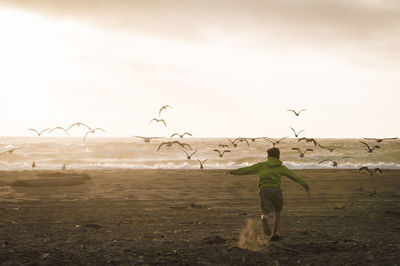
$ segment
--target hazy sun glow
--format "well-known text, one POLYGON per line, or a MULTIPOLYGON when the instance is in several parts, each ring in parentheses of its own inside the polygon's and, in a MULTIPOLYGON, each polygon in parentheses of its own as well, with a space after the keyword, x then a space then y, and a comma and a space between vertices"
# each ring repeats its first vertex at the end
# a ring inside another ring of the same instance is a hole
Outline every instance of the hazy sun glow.
POLYGON ((14 9, 0 9, 0 30, 1 34, 0 65, 2 76, 0 84, 4 96, 0 100, 0 112, 9 114, 1 119, 10 126, 3 129, 3 135, 28 135, 27 127, 49 127, 81 121, 108 128, 109 135, 126 136, 130 134, 153 135, 170 135, 170 131, 191 130, 198 136, 274 135, 286 135, 289 126, 308 128, 307 132, 313 136, 340 137, 351 136, 360 138, 366 130, 372 135, 393 135, 398 127, 389 122, 385 114, 399 111, 394 99, 399 95, 398 86, 400 78, 391 69, 382 69, 380 65, 364 64, 350 60, 346 54, 332 46, 320 46, 307 43, 288 43, 272 34, 261 35, 251 31, 241 35, 233 34, 220 28, 207 27, 201 33, 201 41, 178 39, 132 31, 115 31, 90 24, 80 23, 71 19, 56 19, 14 9), (163 103, 175 106, 168 114, 169 129, 147 124, 163 103), (306 108, 310 111, 301 119, 294 120, 285 110, 289 108, 306 108), (376 91, 392 96, 384 104, 376 103, 376 91), (385 121, 380 128, 373 127, 370 121, 385 121), (349 127, 349 131, 338 130, 337 127, 349 127))

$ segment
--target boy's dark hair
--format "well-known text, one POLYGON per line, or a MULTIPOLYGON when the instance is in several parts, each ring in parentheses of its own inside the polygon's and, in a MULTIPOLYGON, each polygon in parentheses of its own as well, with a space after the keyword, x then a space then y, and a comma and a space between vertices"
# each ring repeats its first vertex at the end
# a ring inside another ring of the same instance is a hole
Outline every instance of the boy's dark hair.
POLYGON ((273 157, 279 159, 280 157, 280 152, 279 148, 274 147, 267 150, 268 157, 273 157))

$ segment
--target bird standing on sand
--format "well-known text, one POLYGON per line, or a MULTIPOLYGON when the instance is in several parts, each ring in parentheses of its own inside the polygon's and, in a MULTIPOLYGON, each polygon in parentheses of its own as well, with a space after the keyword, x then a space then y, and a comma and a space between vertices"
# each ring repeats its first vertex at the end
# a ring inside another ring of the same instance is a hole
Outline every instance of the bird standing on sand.
POLYGON ((372 177, 376 172, 380 174, 380 175, 384 175, 383 174, 382 170, 378 168, 370 169, 366 166, 361 166, 363 167, 359 168, 358 172, 364 171, 370 175, 368 176, 371 176, 372 177))
POLYGON ((398 137, 395 137, 391 138, 364 138, 362 139, 370 140, 374 140, 378 143, 380 143, 384 141, 385 140, 393 140, 398 139, 398 137))
POLYGON ((368 144, 362 141, 360 141, 361 143, 365 145, 368 149, 368 153, 371 153, 375 150, 373 149, 377 149, 382 148, 378 145, 376 145, 371 148, 368 144))
POLYGON ((220 158, 222 158, 224 154, 224 153, 229 152, 231 152, 231 150, 225 150, 221 152, 220 150, 216 149, 215 149, 212 151, 218 152, 220 158))
POLYGON ((198 161, 200 165, 200 169, 204 169, 204 163, 209 159, 206 159, 202 161, 201 162, 198 158, 197 161, 198 161))
POLYGON ((76 122, 78 123, 75 123, 68 127, 67 131, 69 131, 72 127, 77 126, 77 127, 84 126, 89 130, 92 130, 91 127, 90 127, 84 123, 80 122, 76 122))
POLYGON ((303 158, 306 152, 309 151, 315 151, 312 149, 307 148, 303 153, 299 148, 291 148, 291 150, 297 150, 300 154, 299 153, 299 158, 303 158))
POLYGON ((104 131, 102 132, 106 132, 104 129, 100 128, 96 128, 94 129, 89 131, 85 133, 83 140, 83 142, 84 142, 88 134, 93 133, 94 133, 99 130, 104 131))
POLYGON ((169 141, 167 142, 162 142, 159 146, 157 150, 157 153, 163 145, 166 145, 168 147, 172 146, 172 144, 176 144, 180 145, 184 150, 186 145, 187 146, 191 149, 192 149, 190 145, 186 143, 182 143, 178 141, 169 141))
POLYGON ((68 135, 69 135, 68 131, 62 127, 58 126, 56 127, 55 127, 49 131, 49 133, 54 132, 52 131, 59 129, 57 130, 62 130, 63 131, 68 135))
POLYGON ((186 158, 190 160, 192 156, 196 153, 198 152, 196 151, 192 152, 190 155, 185 151, 187 150, 182 149, 185 153, 187 156, 186 158))
POLYGON ((296 112, 295 110, 289 109, 286 111, 291 111, 292 112, 297 116, 299 116, 301 112, 306 111, 306 109, 301 109, 300 111, 296 112))
POLYGON ((164 119, 160 119, 154 118, 152 120, 151 119, 149 123, 150 125, 152 121, 161 122, 163 122, 165 127, 167 127, 166 123, 164 119))
POLYGON ((176 133, 173 134, 169 137, 172 138, 175 136, 180 136, 178 137, 182 138, 186 135, 192 136, 192 134, 187 132, 186 132, 182 134, 176 133))
POLYGON ((12 153, 16 150, 22 149, 24 147, 19 147, 11 149, 10 149, 6 151, 0 153, 0 155, 8 153, 12 154, 10 153, 12 153))
POLYGON ((161 116, 161 112, 167 108, 173 108, 169 105, 165 105, 161 107, 159 111, 159 116, 161 116))
POLYGON ((40 132, 35 129, 29 128, 28 130, 34 131, 38 136, 41 136, 41 134, 48 130, 50 130, 50 128, 47 128, 40 131, 40 132))
POLYGON ((63 164, 63 165, 61 169, 62 171, 66 171, 66 164, 63 164))
POLYGON ((36 168, 36 164, 35 161, 33 161, 31 166, 32 168, 36 168))
POLYGON ((291 126, 290 128, 294 133, 295 137, 298 138, 299 134, 303 132, 305 129, 301 130, 300 131, 296 133, 296 132, 291 126))

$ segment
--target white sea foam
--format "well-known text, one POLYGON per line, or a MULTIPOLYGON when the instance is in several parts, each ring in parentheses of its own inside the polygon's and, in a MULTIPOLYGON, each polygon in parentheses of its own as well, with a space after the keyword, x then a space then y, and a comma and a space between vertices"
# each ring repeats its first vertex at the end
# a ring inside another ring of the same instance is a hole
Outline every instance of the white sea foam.
MULTIPOLYGON (((23 149, 17 150, 11 154, 7 153, 0 155, 0 170, 24 170, 31 169, 31 165, 34 160, 38 169, 61 169, 63 163, 67 164, 67 169, 199 169, 198 159, 202 160, 209 159, 204 165, 204 169, 232 169, 247 166, 262 161, 266 159, 265 150, 270 147, 269 143, 262 141, 251 142, 250 147, 241 144, 238 148, 231 147, 231 153, 226 153, 222 159, 212 150, 218 148, 219 143, 227 143, 226 139, 205 139, 185 138, 184 141, 190 144, 197 152, 190 161, 179 147, 164 147, 157 153, 157 149, 160 142, 155 141, 150 144, 145 144, 141 142, 133 142, 130 138, 112 139, 101 138, 91 139, 91 143, 83 144, 74 138, 9 138, 1 137, 0 142, 0 152, 13 147, 23 146, 23 149)), ((371 154, 367 153, 364 146, 356 139, 323 139, 319 141, 328 146, 336 146, 342 143, 343 147, 332 152, 316 147, 311 144, 300 143, 295 139, 290 139, 280 145, 282 159, 285 165, 291 169, 356 169, 362 166, 377 167, 384 169, 400 169, 400 141, 388 141, 383 144, 381 149, 375 151, 371 154), (298 147, 303 150, 307 148, 313 148, 314 152, 307 153, 304 158, 299 158, 299 153, 290 149, 294 147, 298 147), (334 168, 330 162, 317 163, 326 159, 331 159, 338 162, 338 166, 334 168), (350 156, 350 159, 343 159, 344 156, 350 156)))

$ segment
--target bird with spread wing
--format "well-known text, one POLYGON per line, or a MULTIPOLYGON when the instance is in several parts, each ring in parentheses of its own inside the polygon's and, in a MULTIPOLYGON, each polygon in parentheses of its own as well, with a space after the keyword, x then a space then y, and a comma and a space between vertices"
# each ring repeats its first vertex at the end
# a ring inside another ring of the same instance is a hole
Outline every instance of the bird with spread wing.
POLYGON ((68 132, 71 128, 76 126, 77 127, 83 126, 87 128, 88 130, 92 130, 93 129, 86 124, 81 122, 77 122, 71 125, 67 128, 67 130, 68 132))
POLYGON ((295 128, 294 130, 291 126, 290 128, 293 132, 296 138, 298 138, 298 137, 300 134, 301 133, 306 129, 303 129, 298 132, 295 131, 295 128))
POLYGON ((361 166, 363 167, 359 168, 358 172, 364 171, 365 172, 369 174, 369 176, 371 176, 372 177, 375 173, 379 173, 380 175, 384 175, 383 174, 382 170, 378 168, 370 169, 366 166, 361 166))
POLYGON ((56 126, 58 127, 55 127, 49 131, 49 133, 53 132, 55 130, 60 130, 64 131, 67 135, 69 135, 68 131, 62 127, 60 126, 56 126))
POLYGON ((291 111, 292 112, 297 116, 299 116, 301 112, 303 112, 307 110, 305 109, 301 109, 300 111, 296 112, 296 111, 292 109, 288 109, 287 111, 291 111))
POLYGON ((154 139, 163 138, 161 137, 149 137, 139 136, 135 136, 131 135, 131 137, 134 137, 143 139, 144 143, 149 144, 150 144, 151 140, 154 139))
POLYGON ((184 134, 175 133, 170 136, 170 138, 173 138, 175 136, 180 136, 178 137, 183 138, 185 135, 192 136, 192 134, 187 132, 182 133, 184 134))
POLYGON ((0 153, 0 155, 7 154, 5 153, 10 153, 10 154, 17 150, 24 148, 21 146, 22 147, 13 148, 0 153))
POLYGON ((184 151, 187 156, 186 158, 189 160, 190 160, 192 156, 196 153, 198 152, 196 151, 195 151, 190 154, 187 152, 185 151, 187 150, 182 149, 182 151, 184 151))
MULTIPOLYGON (((326 159, 321 161, 317 164, 320 164, 326 162, 331 162, 331 164, 333 167, 337 167, 338 166, 338 162, 337 161, 339 160, 326 159)), ((352 157, 346 157, 348 156, 339 158, 340 159, 348 159, 352 157)))
POLYGON ((299 137, 298 142, 300 142, 304 140, 307 142, 305 143, 310 143, 312 142, 316 148, 316 146, 320 146, 318 142, 313 138, 309 138, 303 137, 301 138, 300 139, 299 137))
POLYGON ((366 143, 362 141, 359 141, 366 146, 368 150, 368 153, 372 153, 375 149, 379 149, 382 148, 378 145, 374 145, 373 147, 371 147, 366 143))
POLYGON ((394 137, 390 138, 362 138, 368 140, 373 140, 377 142, 378 143, 380 143, 384 141, 385 140, 394 140, 399 138, 397 137, 394 137))
POLYGON ((224 154, 224 153, 228 152, 232 152, 229 150, 225 150, 221 152, 220 150, 216 149, 215 149, 212 151, 218 152, 220 158, 222 158, 224 154))
POLYGON ((291 148, 291 150, 297 150, 299 153, 299 158, 303 158, 306 152, 309 151, 315 151, 312 149, 308 149, 310 148, 305 149, 303 153, 299 148, 291 148))
POLYGON ((199 161, 200 169, 204 169, 204 163, 209 159, 206 159, 202 161, 198 159, 197 158, 198 163, 199 161))
POLYGON ((167 125, 164 119, 160 119, 154 118, 152 120, 151 119, 149 123, 150 125, 152 121, 156 121, 158 124, 158 122, 162 122, 166 128, 167 126, 167 125))
POLYGON ((183 148, 184 150, 186 145, 188 147, 192 150, 192 149, 190 145, 186 143, 182 143, 178 141, 169 141, 167 142, 162 142, 159 146, 157 150, 157 152, 160 150, 162 146, 167 145, 165 146, 170 147, 174 144, 177 144, 183 148))
POLYGON ((27 129, 33 131, 39 136, 40 136, 46 131, 50 130, 50 128, 47 128, 40 131, 37 130, 32 128, 27 129))
POLYGON ((173 108, 169 105, 165 105, 161 107, 159 111, 159 116, 161 116, 161 113, 162 111, 167 109, 168 108, 173 108))
POLYGON ((83 140, 82 142, 84 143, 86 138, 88 135, 89 134, 95 133, 95 132, 99 130, 105 132, 106 132, 104 129, 100 128, 96 128, 94 129, 89 131, 85 133, 84 138, 83 136, 83 140))
POLYGON ((272 139, 267 137, 263 137, 264 139, 265 140, 266 140, 272 143, 273 147, 275 147, 275 145, 279 145, 281 141, 287 138, 288 136, 281 138, 277 140, 272 139))

